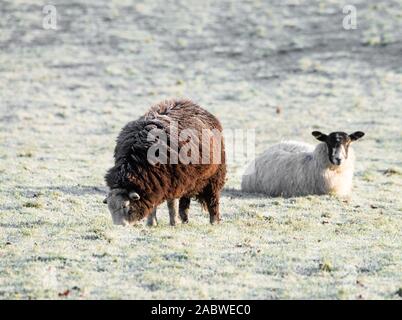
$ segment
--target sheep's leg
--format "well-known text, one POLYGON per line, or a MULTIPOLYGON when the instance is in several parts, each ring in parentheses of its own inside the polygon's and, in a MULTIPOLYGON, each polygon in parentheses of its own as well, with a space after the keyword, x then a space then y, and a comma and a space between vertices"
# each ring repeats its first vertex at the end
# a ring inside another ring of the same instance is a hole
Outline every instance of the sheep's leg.
POLYGON ((221 221, 219 209, 220 190, 216 188, 216 184, 213 182, 209 184, 208 184, 204 190, 203 189, 202 198, 202 202, 205 203, 209 213, 210 217, 210 223, 212 224, 216 224, 220 222, 221 221))
POLYGON ((169 212, 170 225, 173 226, 177 225, 178 219, 177 200, 175 199, 170 199, 172 200, 167 200, 167 204, 169 212))
POLYGON ((157 209, 156 206, 148 217, 147 220, 147 225, 150 226, 157 226, 158 222, 157 224, 157 219, 156 212, 157 214, 157 209))
POLYGON ((185 197, 181 197, 179 201, 179 213, 182 223, 186 224, 187 222, 188 224, 188 216, 190 204, 190 198, 185 197))
POLYGON ((210 223, 212 224, 216 224, 220 222, 221 221, 219 207, 219 194, 217 195, 213 195, 207 199, 206 203, 207 205, 208 211, 210 215, 210 223))

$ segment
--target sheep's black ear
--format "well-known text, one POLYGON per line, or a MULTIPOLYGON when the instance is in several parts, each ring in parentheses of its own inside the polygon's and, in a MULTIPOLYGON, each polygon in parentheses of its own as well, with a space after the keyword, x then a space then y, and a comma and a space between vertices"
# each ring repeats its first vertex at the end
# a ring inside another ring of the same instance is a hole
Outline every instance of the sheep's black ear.
POLYGON ((357 131, 349 135, 350 139, 353 141, 355 141, 359 139, 365 135, 365 133, 360 131, 357 131))
POLYGON ((131 191, 129 194, 129 198, 132 200, 139 200, 140 198, 139 194, 134 191, 131 191))
POLYGON ((107 204, 107 196, 103 201, 104 204, 107 204))
POLYGON ((324 142, 326 141, 328 136, 327 135, 322 133, 318 131, 313 131, 312 134, 317 140, 324 142))

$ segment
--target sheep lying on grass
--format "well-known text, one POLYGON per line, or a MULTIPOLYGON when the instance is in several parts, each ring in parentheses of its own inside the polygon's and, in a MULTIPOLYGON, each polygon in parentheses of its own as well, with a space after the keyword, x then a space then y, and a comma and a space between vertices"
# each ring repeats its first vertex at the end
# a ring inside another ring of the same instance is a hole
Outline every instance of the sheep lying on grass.
POLYGON ((222 129, 221 125, 217 118, 196 104, 188 100, 167 100, 154 106, 142 117, 127 124, 118 136, 114 154, 115 164, 106 174, 105 179, 110 191, 105 201, 108 205, 114 224, 130 225, 148 216, 148 224, 156 224, 156 209, 163 201, 168 201, 171 218, 171 224, 175 224, 177 210, 173 199, 179 199, 179 213, 183 222, 188 222, 188 213, 191 197, 196 198, 204 208, 208 209, 211 224, 218 223, 220 219, 219 204, 221 190, 225 182, 226 168, 224 143, 221 135, 222 129), (166 157, 166 161, 150 161, 150 151, 160 143, 159 157, 166 157), (156 136, 165 136, 166 142, 162 141, 156 136))
POLYGON ((278 196, 289 197, 316 194, 333 194, 346 197, 351 191, 355 157, 350 144, 364 136, 363 132, 358 131, 349 135, 343 132, 333 132, 328 135, 315 131, 311 134, 317 139, 322 142, 315 147, 309 144, 291 141, 279 143, 272 146, 250 164, 243 175, 241 186, 242 191, 264 193, 273 197, 278 196))

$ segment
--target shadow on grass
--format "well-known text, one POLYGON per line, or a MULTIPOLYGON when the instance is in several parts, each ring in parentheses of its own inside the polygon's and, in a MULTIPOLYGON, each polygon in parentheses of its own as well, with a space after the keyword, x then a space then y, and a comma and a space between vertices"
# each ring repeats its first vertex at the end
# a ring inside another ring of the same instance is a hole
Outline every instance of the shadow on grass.
POLYGON ((36 221, 23 222, 7 223, 0 223, 0 227, 5 228, 14 228, 18 229, 23 228, 32 228, 38 226, 42 226, 46 224, 48 224, 44 221, 40 220, 36 220, 36 221))
MULTIPOLYGON (((2 193, 7 194, 10 198, 15 198, 17 192, 20 196, 28 198, 35 199, 42 197, 48 197, 50 193, 55 192, 59 192, 68 195, 76 196, 99 195, 103 196, 107 194, 107 187, 92 186, 88 186, 76 185, 74 186, 50 186, 36 187, 20 186, 12 188, 6 190, 2 190, 2 193)), ((4 204, 0 204, 0 211, 7 211, 14 210, 20 206, 16 206, 4 204)))
POLYGON ((251 199, 264 199, 268 198, 268 196, 264 194, 260 193, 248 193, 241 190, 229 188, 225 188, 221 191, 221 195, 224 197, 228 197, 232 199, 234 198, 251 199))
POLYGON ((32 187, 27 187, 23 186, 10 190, 10 192, 20 191, 22 195, 27 197, 34 198, 44 195, 48 194, 50 192, 60 192, 65 194, 77 196, 90 195, 103 195, 107 193, 107 188, 102 186, 91 186, 75 185, 71 186, 65 185, 67 186, 54 186, 32 187))

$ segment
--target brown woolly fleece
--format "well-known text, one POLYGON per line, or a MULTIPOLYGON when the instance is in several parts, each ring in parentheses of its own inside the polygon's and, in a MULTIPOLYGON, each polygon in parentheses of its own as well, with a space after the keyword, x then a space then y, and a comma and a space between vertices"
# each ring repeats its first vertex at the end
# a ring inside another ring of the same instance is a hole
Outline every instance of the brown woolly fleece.
MULTIPOLYGON (((149 215, 154 208, 166 200, 179 198, 180 216, 187 215, 191 197, 195 197, 209 211, 211 223, 220 222, 219 204, 220 192, 225 182, 226 169, 223 136, 220 142, 220 163, 202 164, 202 144, 199 142, 199 159, 198 164, 184 164, 179 160, 178 164, 170 164, 170 157, 175 155, 175 148, 171 148, 171 121, 177 122, 179 135, 183 129, 192 129, 197 135, 200 142, 202 141, 202 129, 217 130, 220 134, 223 128, 217 118, 190 100, 166 100, 154 106, 144 115, 137 120, 129 123, 124 127, 118 137, 114 153, 115 164, 107 173, 105 177, 106 182, 110 189, 122 188, 130 192, 134 191, 140 196, 140 200, 130 200, 130 205, 128 221, 137 221, 149 215), (163 130, 167 137, 167 164, 158 163, 154 165, 148 162, 147 157, 148 148, 156 141, 147 141, 149 131, 156 128, 163 130)), ((194 143, 193 138, 183 142, 178 142, 178 150, 187 143, 194 143)), ((213 152, 217 140, 211 139, 209 143, 215 143, 214 147, 210 147, 210 159, 213 159, 213 152)))

